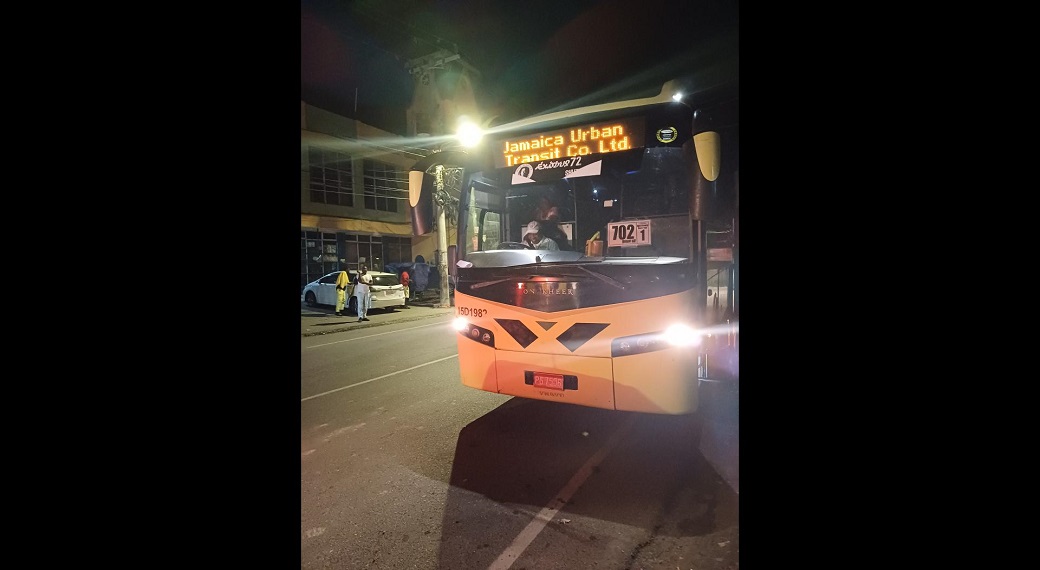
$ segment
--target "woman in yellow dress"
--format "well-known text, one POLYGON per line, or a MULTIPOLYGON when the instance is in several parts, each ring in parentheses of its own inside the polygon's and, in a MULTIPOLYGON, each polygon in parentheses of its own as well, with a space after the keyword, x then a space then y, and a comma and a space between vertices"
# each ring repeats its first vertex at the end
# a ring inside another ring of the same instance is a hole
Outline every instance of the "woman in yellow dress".
POLYGON ((337 278, 336 285, 337 297, 335 316, 343 316, 343 312, 345 307, 347 295, 347 288, 350 283, 349 277, 347 271, 341 271, 337 278))

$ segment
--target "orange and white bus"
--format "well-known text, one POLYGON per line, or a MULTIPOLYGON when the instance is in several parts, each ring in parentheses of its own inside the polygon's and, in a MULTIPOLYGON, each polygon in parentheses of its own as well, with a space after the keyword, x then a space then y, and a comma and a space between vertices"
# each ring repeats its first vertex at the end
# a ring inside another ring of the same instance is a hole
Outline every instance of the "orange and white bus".
MULTIPOLYGON (((735 225, 736 140, 735 98, 713 108, 697 109, 673 98, 670 82, 657 95, 541 115, 488 129, 477 148, 437 152, 419 161, 411 171, 410 195, 414 216, 424 217, 422 204, 451 171, 459 182, 457 251, 451 267, 461 381, 466 386, 503 394, 598 408, 664 414, 688 414, 698 410, 698 387, 707 370, 706 335, 733 336, 736 316, 736 263, 727 263, 728 325, 709 318, 708 274, 719 274, 708 248, 712 224, 735 225), (524 238, 531 222, 537 220, 541 236, 553 239, 558 250, 534 249, 524 238)), ((419 227, 431 225, 413 217, 419 227)))

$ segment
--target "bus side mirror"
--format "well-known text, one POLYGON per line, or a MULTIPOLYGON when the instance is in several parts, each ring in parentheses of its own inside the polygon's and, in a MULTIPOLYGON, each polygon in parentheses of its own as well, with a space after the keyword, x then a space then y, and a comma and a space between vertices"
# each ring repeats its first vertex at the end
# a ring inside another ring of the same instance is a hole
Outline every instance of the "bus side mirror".
POLYGON ((409 175, 409 203, 411 207, 412 225, 412 231, 414 236, 426 235, 434 231, 435 223, 433 212, 433 193, 434 177, 420 170, 410 170, 409 175))
POLYGON ((721 146, 719 133, 710 131, 708 132, 701 132, 694 136, 694 141, 698 162, 702 176, 710 182, 715 181, 718 177, 720 169, 720 150, 721 146))

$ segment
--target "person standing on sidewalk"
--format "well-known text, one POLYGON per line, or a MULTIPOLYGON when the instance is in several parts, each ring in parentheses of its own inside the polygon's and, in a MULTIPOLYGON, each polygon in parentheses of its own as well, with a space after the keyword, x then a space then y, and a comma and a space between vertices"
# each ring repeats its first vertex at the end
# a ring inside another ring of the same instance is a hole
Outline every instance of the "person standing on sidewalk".
POLYGON ((358 298, 357 310, 358 318, 358 322, 365 321, 369 321, 367 315, 370 305, 370 286, 372 282, 372 277, 368 274, 366 265, 361 265, 359 271, 354 291, 355 294, 358 298))
POLYGON ((337 296, 335 316, 343 316, 343 312, 346 304, 347 292, 347 288, 350 282, 350 281, 347 271, 340 271, 336 281, 336 288, 337 296))
POLYGON ((410 297, 410 276, 407 270, 403 270, 401 276, 401 283, 403 286, 403 290, 405 302, 405 307, 407 308, 410 297))

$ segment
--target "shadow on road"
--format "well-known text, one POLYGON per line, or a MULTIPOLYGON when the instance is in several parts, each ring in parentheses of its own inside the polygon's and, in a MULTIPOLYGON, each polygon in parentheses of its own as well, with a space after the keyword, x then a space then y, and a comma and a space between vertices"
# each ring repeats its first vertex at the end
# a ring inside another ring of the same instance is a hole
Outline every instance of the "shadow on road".
POLYGON ((687 537, 711 533, 721 524, 737 524, 736 496, 698 450, 699 416, 671 416, 611 411, 542 401, 514 398, 463 428, 459 434, 444 513, 440 559, 442 568, 457 567, 462 559, 466 568, 487 568, 545 507, 562 508, 559 517, 581 517, 584 525, 548 525, 541 535, 578 559, 586 547, 590 556, 602 556, 603 547, 614 539, 613 527, 636 528, 635 535, 687 537), (592 473, 566 504, 559 503, 559 494, 588 460, 606 447, 616 433, 620 435, 615 447, 593 468, 592 473), (567 536, 581 528, 582 536, 567 536))

